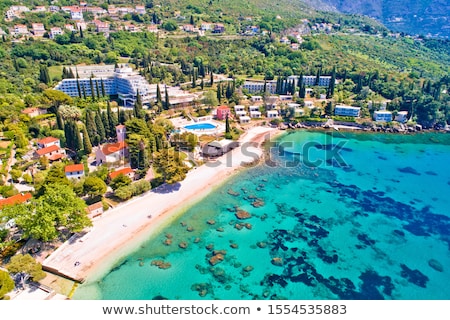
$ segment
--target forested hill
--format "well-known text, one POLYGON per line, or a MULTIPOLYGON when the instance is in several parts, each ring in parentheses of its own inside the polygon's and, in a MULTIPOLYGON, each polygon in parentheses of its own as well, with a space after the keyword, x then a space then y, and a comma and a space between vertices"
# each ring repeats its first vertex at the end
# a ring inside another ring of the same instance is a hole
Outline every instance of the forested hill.
POLYGON ((307 3, 318 9, 325 10, 331 10, 336 9, 344 13, 363 14, 374 18, 380 21, 388 27, 393 30, 414 34, 425 35, 429 34, 433 36, 450 37, 450 1, 446 0, 303 0, 307 3))

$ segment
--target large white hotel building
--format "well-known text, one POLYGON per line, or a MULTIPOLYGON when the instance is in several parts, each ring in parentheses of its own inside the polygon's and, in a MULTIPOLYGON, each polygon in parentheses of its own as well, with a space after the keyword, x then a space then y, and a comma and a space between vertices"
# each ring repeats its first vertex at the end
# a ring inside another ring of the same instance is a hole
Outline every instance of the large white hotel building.
POLYGON ((74 75, 78 75, 78 78, 72 78, 64 79, 58 83, 55 89, 63 92, 72 97, 77 97, 81 95, 92 96, 91 83, 94 90, 94 95, 97 95, 97 87, 102 93, 102 84, 106 95, 118 95, 124 106, 133 106, 137 98, 138 91, 143 103, 148 103, 156 98, 156 85, 151 85, 141 76, 126 65, 116 68, 112 65, 106 65, 104 66, 84 66, 70 67, 74 75), (79 92, 77 81, 81 91, 79 92))

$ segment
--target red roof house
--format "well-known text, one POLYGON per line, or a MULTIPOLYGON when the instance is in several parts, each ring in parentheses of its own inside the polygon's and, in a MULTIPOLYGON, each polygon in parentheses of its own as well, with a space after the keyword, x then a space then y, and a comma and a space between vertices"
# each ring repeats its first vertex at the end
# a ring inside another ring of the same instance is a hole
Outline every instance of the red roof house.
POLYGON ((220 106, 217 108, 217 112, 216 117, 218 120, 225 120, 227 116, 229 117, 231 114, 230 108, 227 106, 220 106))
POLYGON ((24 193, 26 194, 19 193, 19 194, 9 197, 5 199, 0 199, 0 209, 1 209, 6 206, 11 206, 17 204, 21 204, 26 202, 32 198, 32 197, 31 193, 24 193))
POLYGON ((113 172, 109 173, 109 175, 108 175, 111 180, 115 178, 121 174, 127 176, 132 179, 134 178, 134 170, 128 167, 127 167, 120 169, 113 172))

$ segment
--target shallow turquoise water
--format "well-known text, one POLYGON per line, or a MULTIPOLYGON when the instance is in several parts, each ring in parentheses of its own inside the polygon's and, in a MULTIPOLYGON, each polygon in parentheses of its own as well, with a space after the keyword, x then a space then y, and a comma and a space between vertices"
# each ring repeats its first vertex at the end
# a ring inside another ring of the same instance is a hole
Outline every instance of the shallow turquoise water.
POLYGON ((299 131, 283 135, 271 150, 271 161, 236 175, 206 198, 189 209, 183 215, 120 262, 100 281, 81 285, 76 291, 74 299, 273 299, 450 299, 450 182, 450 135, 426 134, 412 136, 337 132, 331 133, 299 131), (238 210, 247 211, 252 216, 242 221, 235 216, 238 210), (169 269, 161 269, 151 263, 158 260, 171 264, 169 269), (208 260, 214 255, 224 259, 213 266, 208 260), (184 241, 188 247, 183 249, 177 245, 184 241), (308 166, 313 161, 316 167, 308 166))

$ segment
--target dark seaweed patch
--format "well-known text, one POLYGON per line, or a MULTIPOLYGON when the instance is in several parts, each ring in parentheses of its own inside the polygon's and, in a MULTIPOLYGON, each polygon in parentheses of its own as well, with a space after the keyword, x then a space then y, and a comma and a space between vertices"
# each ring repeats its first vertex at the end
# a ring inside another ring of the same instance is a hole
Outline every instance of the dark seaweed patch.
POLYGON ((429 278, 417 269, 413 270, 409 268, 404 264, 399 265, 401 266, 402 270, 400 274, 403 278, 407 279, 409 282, 414 284, 420 287, 425 288, 429 278))
POLYGON ((415 168, 409 167, 405 167, 403 168, 397 168, 397 170, 403 173, 413 174, 415 175, 419 175, 421 174, 414 169, 415 168))
POLYGON ((429 171, 424 172, 428 175, 435 176, 439 175, 436 173, 437 172, 429 171))

